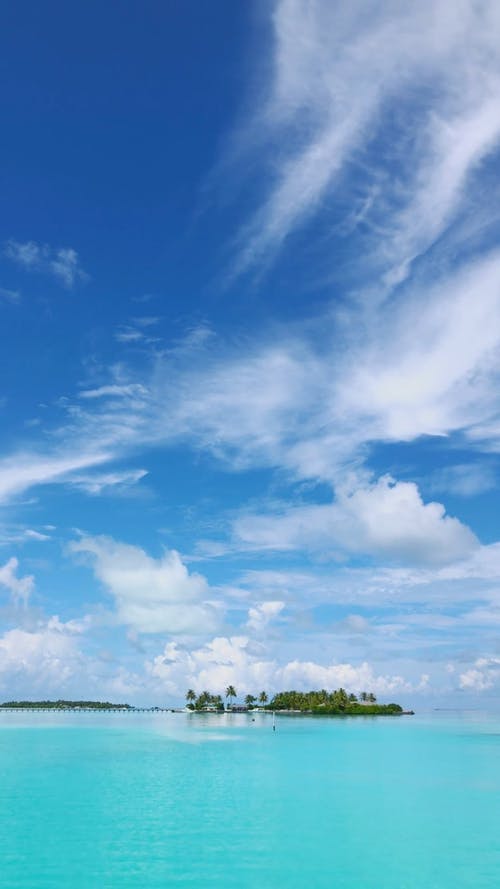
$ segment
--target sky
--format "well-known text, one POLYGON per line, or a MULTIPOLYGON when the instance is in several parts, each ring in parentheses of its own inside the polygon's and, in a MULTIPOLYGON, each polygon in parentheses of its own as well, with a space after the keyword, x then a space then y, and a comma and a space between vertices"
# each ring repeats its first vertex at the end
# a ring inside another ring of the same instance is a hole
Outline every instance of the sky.
POLYGON ((419 3, 315 0, 111 3, 20 0, 1 11, 0 273, 0 699, 91 698, 170 706, 182 702, 187 688, 222 693, 231 682, 241 696, 280 689, 343 688, 411 706, 491 706, 500 699, 500 530, 498 518, 500 431, 500 6, 489 0, 423 0, 419 3))

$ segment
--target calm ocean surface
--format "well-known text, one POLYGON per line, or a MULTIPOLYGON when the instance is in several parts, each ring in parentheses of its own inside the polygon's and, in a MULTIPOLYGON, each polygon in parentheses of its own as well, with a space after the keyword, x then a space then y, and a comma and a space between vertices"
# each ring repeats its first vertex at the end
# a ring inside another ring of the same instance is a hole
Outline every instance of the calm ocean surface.
POLYGON ((0 714, 0 884, 3 889, 155 889, 159 886, 312 889, 483 889, 500 886, 500 717, 453 713, 397 718, 277 718, 275 734, 270 716, 209 716, 117 714, 0 714))

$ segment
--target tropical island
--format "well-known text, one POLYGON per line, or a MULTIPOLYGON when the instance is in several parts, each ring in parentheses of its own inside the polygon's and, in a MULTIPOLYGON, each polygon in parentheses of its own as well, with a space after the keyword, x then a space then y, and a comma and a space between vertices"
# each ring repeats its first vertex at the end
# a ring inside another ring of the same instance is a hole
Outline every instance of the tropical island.
POLYGON ((128 704, 116 704, 108 702, 92 701, 79 701, 59 700, 55 701, 46 700, 42 701, 12 701, 0 703, 0 708, 7 709, 29 709, 66 710, 70 709, 77 710, 83 709, 100 710, 130 710, 134 709, 128 704))
POLYGON ((247 712, 256 709, 260 711, 287 712, 320 715, 391 715, 413 714, 413 711, 406 711, 397 703, 382 704, 377 702, 376 696, 372 693, 363 692, 358 696, 352 693, 349 694, 342 688, 329 692, 325 689, 307 692, 289 691, 278 692, 269 700, 267 693, 263 691, 257 696, 248 693, 244 699, 244 705, 235 704, 233 700, 237 698, 236 689, 231 684, 226 690, 227 705, 220 694, 214 695, 205 690, 198 695, 190 688, 186 694, 187 709, 193 712, 247 712))

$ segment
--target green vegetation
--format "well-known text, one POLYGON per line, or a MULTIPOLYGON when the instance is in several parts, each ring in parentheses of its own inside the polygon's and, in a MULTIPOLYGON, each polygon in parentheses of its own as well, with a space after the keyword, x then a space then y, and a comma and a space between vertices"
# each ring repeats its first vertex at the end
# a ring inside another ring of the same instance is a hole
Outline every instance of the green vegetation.
MULTIPOLYGON (((235 708, 253 710, 257 701, 262 709, 270 711, 288 711, 324 715, 397 715, 403 713, 402 707, 397 703, 380 704, 373 693, 362 692, 359 698, 353 693, 348 694, 343 688, 330 692, 325 690, 305 692, 289 691, 276 693, 269 703, 267 693, 263 690, 258 697, 251 694, 246 695, 244 708, 235 708)), ((225 708, 221 695, 213 695, 207 690, 198 695, 191 689, 186 694, 187 707, 193 711, 211 711, 224 712, 225 708)), ((233 699, 238 695, 233 685, 226 688, 226 697, 230 702, 227 707, 228 711, 233 709, 233 699)))
POLYGON ((375 694, 363 692, 359 701, 355 694, 348 694, 343 688, 331 692, 325 690, 305 692, 289 691, 277 693, 271 700, 268 709, 279 711, 297 711, 317 714, 336 715, 396 715, 403 712, 402 707, 396 703, 380 704, 376 702, 375 694))
POLYGON ((224 712, 224 704, 221 695, 212 695, 210 692, 206 691, 201 692, 201 694, 197 696, 195 692, 190 689, 186 695, 187 705, 188 709, 195 711, 211 711, 224 712))
POLYGON ((21 709, 95 709, 97 710, 104 709, 108 710, 113 709, 133 709, 129 704, 116 704, 108 702, 84 701, 71 701, 63 700, 53 701, 45 700, 43 701, 12 701, 1 703, 0 708, 21 709))

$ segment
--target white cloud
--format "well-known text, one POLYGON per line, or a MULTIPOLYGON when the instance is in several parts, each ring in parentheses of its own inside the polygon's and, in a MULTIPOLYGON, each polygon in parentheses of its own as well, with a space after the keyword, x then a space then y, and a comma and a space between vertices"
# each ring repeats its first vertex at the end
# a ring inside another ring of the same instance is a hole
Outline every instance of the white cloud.
POLYGON ((7 631, 0 639, 0 683, 5 688, 11 688, 14 683, 19 684, 28 679, 31 687, 44 690, 62 687, 77 672, 81 670, 82 657, 75 644, 73 636, 60 631, 58 627, 46 625, 31 633, 19 628, 7 631))
POLYGON ((106 658, 103 651, 96 656, 91 654, 83 647, 85 636, 94 626, 93 618, 87 615, 79 619, 64 621, 55 615, 45 620, 37 620, 32 628, 16 627, 5 632, 0 638, 0 688, 3 698, 26 698, 69 697, 74 699, 123 700, 134 698, 137 703, 144 703, 144 694, 155 692, 145 687, 144 677, 133 672, 114 658, 106 658))
POLYGON ((117 383, 106 385, 93 389, 84 390, 80 392, 80 398, 91 399, 106 398, 110 397, 115 398, 121 398, 136 395, 140 397, 146 394, 147 390, 141 384, 135 383, 125 384, 121 385, 117 383))
POLYGON ((249 609, 248 614, 247 628, 257 635, 262 634, 270 622, 280 615, 286 605, 283 601, 275 600, 268 601, 259 603, 249 609))
POLYGON ((207 581, 202 575, 188 572, 176 550, 167 551, 160 559, 154 559, 139 547, 121 543, 106 537, 84 537, 70 544, 70 552, 88 555, 96 576, 115 600, 117 620, 143 633, 198 634, 211 632, 216 624, 216 610, 210 603, 210 591, 207 581))
POLYGON ((50 535, 40 532, 34 529, 28 529, 30 528, 24 530, 24 537, 31 540, 42 541, 46 541, 50 539, 50 535))
POLYGON ((158 338, 151 335, 149 329, 157 324, 160 319, 153 316, 145 316, 132 319, 128 324, 122 324, 114 334, 114 338, 121 343, 140 343, 145 346, 154 344, 159 342, 158 338))
POLYGON ((463 497, 471 497, 494 489, 496 485, 496 474, 492 465, 471 462, 448 466, 433 471, 428 481, 428 488, 434 492, 450 493, 463 497))
POLYGON ((369 620, 358 614, 350 614, 344 619, 338 622, 332 627, 332 631, 337 633, 354 634, 365 634, 372 631, 373 627, 369 620))
POLYGON ((428 126, 429 143, 423 153, 423 159, 409 195, 408 202, 403 211, 395 214, 392 237, 388 238, 381 249, 387 261, 392 262, 392 268, 386 276, 386 283, 398 284, 408 275, 412 261, 426 251, 443 232, 466 196, 467 180, 475 171, 485 156, 497 145, 500 135, 500 109, 495 95, 500 83, 500 67, 491 83, 481 83, 477 92, 481 95, 469 96, 455 114, 451 109, 447 116, 442 116, 439 110, 431 116, 428 126))
POLYGON ((348 663, 332 664, 324 666, 312 661, 304 662, 296 660, 285 665, 280 671, 280 676, 283 687, 294 688, 298 683, 304 689, 309 687, 330 689, 341 687, 356 693, 365 690, 373 691, 378 694, 385 695, 404 690, 410 690, 412 686, 402 676, 396 675, 389 676, 376 674, 372 666, 365 662, 357 666, 348 663))
POLYGON ((53 248, 46 244, 41 244, 34 241, 22 242, 11 239, 5 245, 4 254, 7 258, 29 271, 36 271, 52 275, 67 289, 72 289, 77 282, 86 280, 88 276, 81 267, 78 253, 71 247, 53 248))
POLYGON ((71 635, 75 634, 78 635, 85 633, 92 625, 92 619, 90 615, 86 615, 80 619, 74 619, 67 621, 61 621, 58 615, 52 615, 47 621, 46 628, 51 632, 68 633, 71 635))
POLYGON ((38 268, 41 262, 46 259, 45 252, 45 248, 33 241, 22 243, 12 239, 6 243, 4 251, 5 256, 9 259, 28 269, 38 268))
POLYGON ((113 492, 126 490, 138 482, 148 474, 147 470, 140 469, 138 470, 126 470, 113 472, 78 475, 80 474, 73 475, 70 482, 72 486, 88 494, 96 496, 108 491, 112 489, 113 492))
POLYGON ((11 455, 0 459, 0 503, 8 501, 14 496, 36 485, 45 484, 68 479, 74 471, 98 465, 109 460, 110 456, 104 453, 86 453, 70 448, 67 453, 45 455, 25 452, 11 455))
POLYGON ((492 319, 500 317, 500 254, 496 253, 477 261, 432 285, 425 292, 418 288, 396 306, 387 306, 372 323, 361 343, 351 354, 342 379, 336 389, 334 407, 340 416, 348 415, 366 440, 412 440, 421 435, 446 435, 455 430, 472 428, 482 418, 495 415, 498 405, 495 390, 500 369, 498 354, 500 334, 496 325, 491 326, 492 319))
POLYGON ((296 660, 281 664, 267 657, 261 646, 255 647, 247 636, 236 636, 229 638, 217 637, 203 647, 189 651, 174 643, 168 643, 162 653, 147 665, 151 676, 159 679, 167 691, 174 695, 182 695, 188 687, 192 687, 199 692, 205 689, 215 692, 222 691, 230 684, 234 684, 240 696, 246 693, 257 693, 264 689, 269 692, 293 688, 301 690, 325 687, 331 689, 341 686, 353 692, 365 690, 384 695, 411 689, 412 685, 399 675, 378 675, 367 662, 356 666, 349 663, 331 663, 324 665, 311 661, 296 660))
POLYGON ((219 344, 216 352, 209 347, 196 353, 196 357, 175 354, 155 359, 149 377, 139 380, 122 378, 87 392, 87 400, 99 402, 90 409, 72 413, 80 436, 124 450, 186 440, 236 467, 271 466, 283 468, 299 478, 318 477, 335 482, 349 461, 362 459, 367 443, 414 440, 420 436, 464 433, 475 446, 491 447, 490 435, 499 438, 496 428, 486 428, 500 409, 499 389, 500 301, 500 255, 494 254, 435 280, 430 287, 416 287, 395 305, 384 305, 367 321, 356 306, 346 309, 342 320, 324 317, 299 334, 290 330, 275 331, 275 341, 242 345, 237 354, 219 344))
POLYGON ((467 557, 479 544, 473 533, 458 520, 446 515, 444 507, 438 503, 423 503, 416 484, 408 482, 396 482, 386 475, 374 483, 351 489, 340 489, 333 504, 293 507, 281 515, 249 515, 240 517, 235 524, 235 536, 244 544, 263 549, 307 549, 329 551, 337 549, 344 553, 365 554, 423 565, 443 564, 467 557))
MULTIPOLYGON (((82 441, 88 442, 99 457, 81 456, 88 466, 152 446, 167 446, 184 440, 239 469, 258 466, 278 467, 299 478, 323 478, 335 484, 345 473, 346 463, 363 460, 370 442, 411 441, 423 435, 465 434, 475 447, 490 448, 500 434, 493 421, 500 408, 499 388, 500 374, 500 255, 495 254, 434 282, 429 288, 416 287, 396 304, 383 305, 367 323, 355 305, 346 310, 342 319, 325 316, 300 332, 288 329, 274 331, 274 342, 240 344, 238 355, 227 345, 209 343, 191 353, 175 352, 153 358, 149 372, 138 378, 123 367, 110 369, 110 381, 81 393, 82 402, 67 405, 69 421, 56 430, 55 439, 65 441, 73 454, 80 455, 82 441)), ((63 454, 45 457, 20 455, 0 464, 0 488, 21 490, 41 481, 49 469, 51 478, 67 481, 66 460, 73 461, 63 454), (23 463, 30 464, 35 472, 24 471, 23 463)))
POLYGON ((378 258, 385 264, 387 281, 395 283, 404 278, 413 259, 426 251, 450 224, 464 200, 464 188, 483 158, 497 145, 500 133, 500 114, 497 101, 500 81, 500 65, 494 41, 500 22, 497 4, 491 1, 480 4, 465 0, 453 7, 445 0, 425 0, 417 5, 402 5, 396 2, 376 3, 368 7, 360 0, 350 3, 348 10, 326 1, 281 0, 276 5, 272 21, 274 32, 267 101, 241 130, 240 146, 246 144, 270 159, 265 178, 270 185, 253 217, 240 234, 240 252, 236 267, 239 272, 277 251, 288 235, 327 203, 339 206, 352 202, 348 181, 354 163, 363 171, 356 177, 372 200, 367 216, 382 237, 377 246, 378 258), (368 149, 376 142, 376 157, 368 149))
POLYGON ((87 279, 87 275, 80 266, 78 254, 73 248, 61 248, 54 251, 54 255, 48 264, 53 275, 67 288, 72 289, 76 282, 87 279))
POLYGON ((115 339, 119 342, 125 343, 134 342, 138 342, 142 341, 146 339, 144 333, 140 330, 135 329, 130 327, 125 327, 118 330, 115 334, 115 339))
POLYGON ((17 577, 17 570, 19 565, 18 558, 12 557, 2 566, 0 566, 0 586, 7 588, 10 592, 15 603, 21 603, 26 606, 29 598, 34 589, 35 583, 33 575, 26 575, 22 577, 17 577))
POLYGON ((134 317, 131 321, 132 325, 138 326, 142 328, 148 328, 156 325, 160 322, 161 318, 158 316, 145 315, 147 316, 142 316, 134 317))
POLYGON ((199 691, 205 689, 222 691, 231 683, 237 683, 240 687, 238 691, 254 691, 256 685, 261 689, 267 685, 273 669, 273 662, 263 662, 254 657, 248 638, 243 636, 236 636, 231 638, 217 637, 201 648, 190 651, 173 642, 166 645, 162 654, 153 659, 148 666, 151 676, 159 679, 166 690, 175 695, 180 695, 190 686, 199 691))
POLYGON ((19 524, 0 524, 0 545, 22 544, 28 541, 34 541, 43 542, 49 540, 50 536, 46 532, 48 529, 44 526, 44 532, 29 528, 19 524))
POLYGON ((491 656, 489 657, 481 657, 476 660, 474 666, 460 674, 459 683, 461 688, 465 690, 482 691, 488 690, 500 682, 500 657, 491 656))
MULTIPOLYGON (((348 463, 362 464, 372 443, 416 440, 423 435, 463 435, 473 447, 491 448, 500 441, 497 416, 500 410, 500 253, 472 260, 466 256, 453 274, 445 262, 428 265, 394 300, 366 309, 373 288, 361 288, 361 298, 335 315, 331 312, 301 328, 276 328, 234 348, 216 341, 201 325, 190 342, 154 358, 148 372, 140 376, 111 368, 109 381, 80 393, 81 402, 67 406, 69 419, 54 432, 54 454, 18 454, 0 461, 0 497, 4 499, 45 481, 71 482, 79 471, 147 447, 187 442, 236 468, 272 466, 296 478, 321 478, 338 489, 348 463), (90 442, 89 454, 81 453, 81 441, 90 442)), ((353 4, 347 13, 330 4, 280 0, 273 15, 276 34, 273 83, 264 115, 266 126, 281 139, 283 125, 297 128, 290 155, 279 161, 276 183, 254 223, 249 249, 254 255, 271 250, 316 206, 368 138, 372 119, 383 120, 387 100, 400 102, 403 129, 409 115, 422 137, 412 140, 413 128, 394 162, 397 175, 380 178, 365 156, 370 199, 365 213, 387 210, 387 227, 378 238, 385 271, 403 278, 414 257, 423 253, 455 217, 467 184, 496 140, 499 123, 495 97, 499 64, 493 42, 498 13, 494 4, 460 1, 460 15, 442 0, 411 7, 353 4), (416 101, 421 87, 425 102, 416 101)), ((423 504, 416 488, 395 487, 344 496, 340 488, 332 507, 290 510, 289 528, 280 523, 286 540, 298 532, 291 525, 302 519, 323 544, 326 536, 315 517, 325 514, 332 544, 345 551, 433 562, 440 547, 444 561, 474 546, 472 533, 435 504, 423 504), (402 513, 416 520, 414 528, 394 527, 402 513), (396 504, 399 495, 409 498, 406 511, 396 504), (354 534, 341 529, 344 517, 354 534), (426 544, 436 531, 434 550, 426 544)), ((74 253, 68 248, 62 256, 42 244, 10 241, 6 253, 29 269, 56 262, 74 267, 74 253)), ((141 335, 156 318, 134 319, 129 332, 141 335)), ((243 537, 255 539, 259 532, 246 524, 243 537)), ((84 485, 101 484, 80 473, 84 485)), ((272 543, 279 531, 267 523, 272 543)), ((116 484, 115 472, 100 477, 116 484)), ((134 470, 123 470, 134 481, 134 470)))

